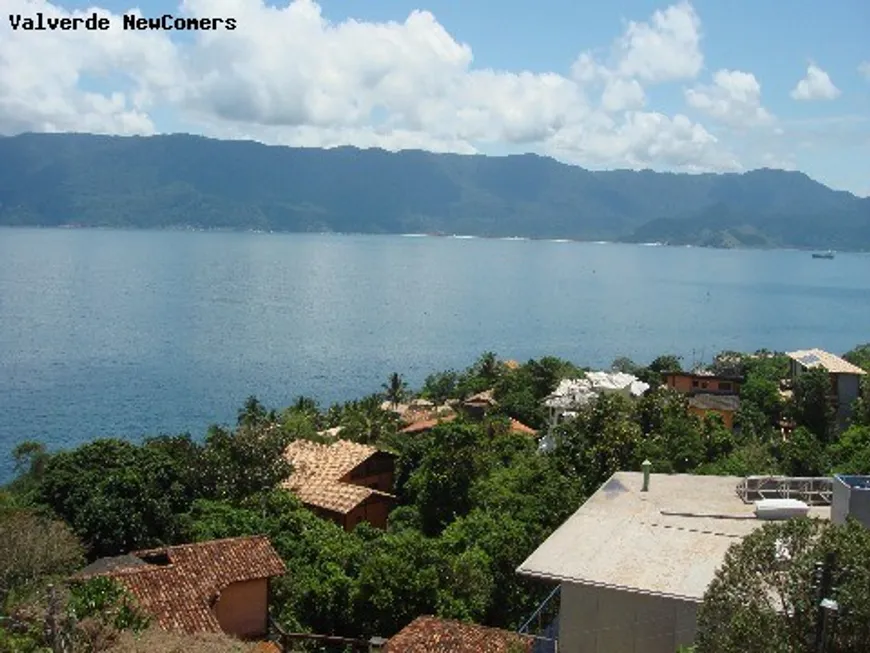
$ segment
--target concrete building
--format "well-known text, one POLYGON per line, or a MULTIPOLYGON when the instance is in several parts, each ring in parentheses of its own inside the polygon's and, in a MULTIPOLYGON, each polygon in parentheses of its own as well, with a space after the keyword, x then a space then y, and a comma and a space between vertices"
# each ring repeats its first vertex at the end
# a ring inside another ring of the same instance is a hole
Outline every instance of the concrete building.
MULTIPOLYGON (((518 574, 561 584, 557 647, 560 653, 674 653, 679 646, 692 644, 696 631, 696 615, 703 596, 729 548, 764 523, 755 517, 754 505, 741 498, 737 491, 744 479, 733 477, 651 474, 646 492, 642 472, 617 472, 518 568, 518 574)), ((810 507, 810 515, 827 519, 830 507, 810 507)))
POLYGON ((695 372, 669 372, 662 375, 665 386, 684 394, 694 394, 698 393, 713 394, 738 395, 742 382, 742 378, 737 376, 723 376, 697 371, 695 372))
POLYGON ((835 355, 819 349, 811 349, 786 353, 790 359, 790 374, 792 381, 796 381, 803 373, 810 369, 821 367, 829 373, 831 385, 831 394, 836 411, 837 422, 839 428, 845 428, 851 415, 853 404, 860 395, 860 378, 866 374, 864 370, 835 355))
POLYGON ((855 519, 870 529, 870 476, 844 475, 836 475, 833 480, 833 499, 831 519, 834 524, 843 524, 850 517, 855 519))
POLYGON ((589 403, 600 394, 617 394, 627 397, 638 397, 648 390, 650 386, 633 375, 619 372, 588 372, 585 377, 577 379, 563 379, 554 391, 544 400, 544 405, 548 408, 550 425, 553 426, 576 415, 576 411, 589 403))

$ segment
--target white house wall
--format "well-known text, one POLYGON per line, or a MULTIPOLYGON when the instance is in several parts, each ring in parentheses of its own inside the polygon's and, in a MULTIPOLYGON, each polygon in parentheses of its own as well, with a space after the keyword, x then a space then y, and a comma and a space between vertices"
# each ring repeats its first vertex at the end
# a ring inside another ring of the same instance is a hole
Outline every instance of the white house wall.
POLYGON ((674 653, 680 646, 692 644, 695 635, 698 603, 571 583, 563 583, 561 591, 559 653, 674 653))

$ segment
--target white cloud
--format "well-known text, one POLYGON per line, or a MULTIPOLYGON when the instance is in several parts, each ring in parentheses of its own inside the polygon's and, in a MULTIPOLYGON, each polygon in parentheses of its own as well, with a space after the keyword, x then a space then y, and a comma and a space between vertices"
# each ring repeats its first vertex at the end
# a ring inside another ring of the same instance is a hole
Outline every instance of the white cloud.
MULTIPOLYGON (((182 0, 178 13, 197 17, 232 16, 239 22, 236 31, 199 32, 184 40, 173 40, 171 32, 122 31, 120 16, 97 10, 114 21, 112 29, 102 32, 13 32, 6 21, 0 23, 0 133, 58 130, 148 134, 157 131, 156 116, 170 115, 193 131, 224 138, 249 138, 269 143, 310 146, 352 145, 390 149, 417 148, 468 153, 506 145, 549 154, 580 164, 694 170, 737 169, 740 164, 712 134, 684 116, 645 111, 646 95, 642 84, 694 78, 702 68, 700 19, 686 1, 655 13, 647 22, 631 22, 615 41, 611 60, 602 61, 588 53, 578 56, 570 75, 474 69, 472 46, 456 41, 429 11, 414 11, 402 22, 327 21, 313 0, 297 0, 284 7, 265 6, 262 0, 182 0)), ((4 0, 4 13, 71 15, 46 0, 4 0)))
POLYGON ((793 99, 800 100, 831 100, 836 98, 842 93, 833 83, 827 73, 816 65, 811 63, 808 67, 806 75, 795 87, 790 94, 793 99))
POLYGON ((858 65, 858 72, 866 79, 870 82, 870 61, 864 61, 858 65))
POLYGON ((692 107, 706 113, 715 119, 733 127, 753 126, 770 124, 774 117, 761 105, 761 87, 753 74, 740 71, 723 70, 716 71, 713 77, 713 85, 701 86, 685 90, 686 101, 692 107))
POLYGON ((621 75, 636 77, 648 82, 659 82, 695 78, 703 67, 703 57, 700 50, 701 30, 700 19, 690 4, 684 1, 663 11, 656 11, 648 23, 630 22, 625 35, 617 42, 620 56, 618 71, 621 75))

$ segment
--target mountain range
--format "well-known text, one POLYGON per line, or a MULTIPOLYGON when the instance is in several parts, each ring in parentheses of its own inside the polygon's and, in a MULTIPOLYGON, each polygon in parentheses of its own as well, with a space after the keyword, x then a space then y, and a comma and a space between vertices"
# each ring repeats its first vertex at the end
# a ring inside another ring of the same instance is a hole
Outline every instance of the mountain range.
POLYGON ((382 233, 438 233, 703 245, 718 247, 795 247, 870 251, 870 199, 831 189, 799 172, 765 169, 738 174, 684 174, 626 170, 592 171, 535 155, 493 157, 340 147, 328 149, 269 146, 249 141, 222 141, 187 135, 122 137, 81 134, 26 134, 0 138, 0 225, 157 228, 248 229, 303 232, 382 233))

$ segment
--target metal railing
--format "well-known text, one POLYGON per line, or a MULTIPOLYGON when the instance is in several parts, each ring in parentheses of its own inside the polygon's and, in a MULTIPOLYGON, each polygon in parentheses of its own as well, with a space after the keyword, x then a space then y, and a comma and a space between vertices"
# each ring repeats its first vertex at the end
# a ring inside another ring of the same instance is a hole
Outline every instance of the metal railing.
POLYGON ((541 603, 534 612, 518 630, 519 634, 534 638, 533 653, 558 653, 559 606, 558 601, 560 597, 561 585, 557 585, 541 603), (535 631, 531 632, 532 625, 536 626, 535 631))
POLYGON ((269 619, 269 638, 280 647, 282 653, 291 653, 295 650, 294 643, 305 642, 337 647, 349 647, 353 650, 367 652, 380 650, 382 644, 376 637, 371 640, 365 640, 338 636, 309 633, 295 633, 286 631, 270 614, 269 619))

